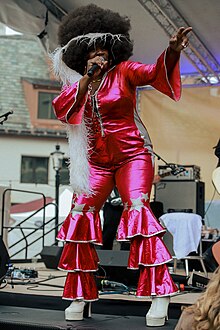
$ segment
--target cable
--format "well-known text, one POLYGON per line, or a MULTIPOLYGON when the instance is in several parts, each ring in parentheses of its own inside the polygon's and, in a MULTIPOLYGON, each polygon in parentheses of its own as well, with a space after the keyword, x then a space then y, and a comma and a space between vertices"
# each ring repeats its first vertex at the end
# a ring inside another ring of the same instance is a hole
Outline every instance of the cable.
POLYGON ((209 204, 205 212, 204 217, 206 215, 212 203, 216 193, 216 188, 214 188, 214 192, 209 204))
POLYGON ((46 290, 42 289, 35 289, 39 287, 39 285, 35 285, 28 287, 27 286, 27 290, 34 291, 42 291, 42 292, 46 291, 51 292, 49 291, 54 292, 58 292, 63 291, 63 286, 54 285, 46 284, 42 284, 45 286, 54 287, 58 287, 61 289, 59 290, 53 290, 55 289, 51 290, 45 289, 46 290))
MULTIPOLYGON (((21 278, 13 277, 13 273, 12 271, 10 278, 8 278, 12 281, 7 281, 7 283, 5 286, 8 284, 12 286, 13 289, 14 287, 14 285, 34 285, 34 287, 37 287, 38 285, 42 285, 46 286, 62 288, 63 290, 63 286, 59 286, 54 284, 47 284, 43 282, 45 282, 59 278, 67 277, 65 276, 67 275, 55 276, 51 276, 45 279, 39 281, 35 281, 34 278, 29 278, 26 282, 24 278, 21 278), (17 281, 14 280, 16 279, 17 281)), ((31 290, 32 287, 29 287, 28 290, 31 290)), ((57 291, 62 291, 60 290, 54 290, 57 291)), ((40 290, 43 291, 45 290, 40 290)))

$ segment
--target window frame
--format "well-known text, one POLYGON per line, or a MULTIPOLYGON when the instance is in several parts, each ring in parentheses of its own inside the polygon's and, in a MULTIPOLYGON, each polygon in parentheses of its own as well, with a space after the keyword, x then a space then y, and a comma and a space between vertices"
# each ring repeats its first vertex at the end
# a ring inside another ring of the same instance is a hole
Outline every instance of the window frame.
POLYGON ((53 112, 52 101, 55 97, 59 95, 60 94, 50 91, 42 91, 40 90, 36 93, 38 93, 38 97, 37 112, 37 120, 44 120, 49 121, 53 120, 51 121, 57 120, 55 116, 54 112, 53 112), (44 94, 45 95, 50 95, 54 94, 54 95, 50 101, 51 103, 51 114, 52 112, 54 114, 54 118, 43 118, 39 117, 39 113, 41 109, 40 108, 40 96, 44 94))
POLYGON ((41 184, 48 185, 49 183, 49 157, 45 156, 37 156, 25 155, 21 155, 21 164, 20 179, 20 183, 23 184, 41 184), (32 163, 31 169, 32 168, 33 170, 33 166, 35 170, 33 175, 33 172, 31 176, 35 178, 35 181, 22 181, 22 175, 24 178, 23 169, 23 160, 26 158, 28 158, 36 161, 36 159, 42 159, 47 160, 46 175, 46 182, 39 182, 36 180, 37 176, 36 171, 37 168, 36 163, 34 167, 32 163))
POLYGON ((53 93, 59 95, 61 90, 61 86, 54 86, 49 84, 49 82, 41 85, 33 82, 34 80, 35 79, 22 78, 22 82, 27 106, 30 116, 31 125, 35 128, 55 129, 63 131, 64 129, 63 124, 57 119, 44 119, 38 118, 38 110, 39 94, 40 92, 47 93, 53 93))

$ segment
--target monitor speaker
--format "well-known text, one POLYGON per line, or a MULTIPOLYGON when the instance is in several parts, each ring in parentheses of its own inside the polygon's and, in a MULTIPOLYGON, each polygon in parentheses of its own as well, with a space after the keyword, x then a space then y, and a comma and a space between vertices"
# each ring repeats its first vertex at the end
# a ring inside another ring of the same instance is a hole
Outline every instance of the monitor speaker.
MULTIPOLYGON (((136 287, 138 282, 139 274, 139 270, 135 270, 127 269, 129 255, 129 251, 125 251, 121 250, 117 251, 111 250, 101 250, 97 249, 98 256, 100 261, 99 269, 97 273, 97 278, 102 279, 106 279, 110 281, 115 281, 123 284, 129 286, 136 287)), ((99 284, 97 280, 97 285, 99 289, 99 284)))
POLYGON ((62 252, 63 248, 64 247, 56 246, 45 246, 40 253, 42 260, 47 268, 53 269, 57 269, 62 252))
POLYGON ((156 184, 155 193, 155 197, 156 201, 159 201, 163 203, 164 211, 165 213, 170 212, 190 212, 198 214, 204 219, 204 209, 205 191, 204 182, 188 181, 166 181, 164 180, 156 184))
POLYGON ((108 250, 101 250, 97 249, 98 257, 99 257, 100 265, 105 266, 116 266, 127 267, 129 254, 129 251, 124 251, 118 250, 120 251, 108 250))
POLYGON ((1 283, 5 276, 7 272, 9 266, 10 258, 8 252, 4 243, 1 236, 0 237, 0 283, 1 283))

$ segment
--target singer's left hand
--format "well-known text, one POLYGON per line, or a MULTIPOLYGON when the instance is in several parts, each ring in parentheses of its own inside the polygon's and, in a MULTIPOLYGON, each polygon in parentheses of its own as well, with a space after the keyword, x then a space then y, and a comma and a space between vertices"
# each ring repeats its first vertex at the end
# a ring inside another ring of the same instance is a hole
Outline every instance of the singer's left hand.
POLYGON ((174 35, 170 38, 169 45, 171 49, 177 52, 179 52, 183 50, 189 45, 189 41, 187 35, 188 33, 192 31, 192 27, 186 27, 188 28, 182 27, 180 27, 175 35, 174 35))

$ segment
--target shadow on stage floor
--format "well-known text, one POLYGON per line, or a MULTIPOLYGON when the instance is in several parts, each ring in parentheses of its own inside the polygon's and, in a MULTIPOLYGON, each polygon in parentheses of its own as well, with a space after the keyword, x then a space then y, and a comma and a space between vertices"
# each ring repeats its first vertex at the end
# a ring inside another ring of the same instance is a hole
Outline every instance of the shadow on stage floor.
MULTIPOLYGON (((145 315, 150 306, 150 302, 131 301, 116 299, 102 299, 92 304, 92 318, 81 321, 67 322, 64 318, 64 310, 69 304, 69 302, 61 299, 60 297, 35 295, 3 292, 0 292, 0 330, 41 329, 79 329, 93 330, 100 329, 106 330, 111 329, 117 330, 128 329, 136 330, 137 329, 146 329, 145 322, 145 315)), ((177 304, 170 304, 169 311, 169 319, 165 326, 162 329, 174 329, 180 314, 180 306, 177 304)), ((162 327, 156 328, 158 327, 152 329, 160 329, 162 327)))
MULTIPOLYGON (((145 320, 145 315, 150 307, 151 299, 140 299, 131 294, 112 294, 100 292, 100 299, 92 304, 92 318, 81 321, 67 322, 64 317, 64 309, 69 306, 70 302, 62 299, 62 292, 66 274, 61 276, 60 271, 47 269, 41 264, 37 264, 38 274, 38 278, 21 281, 17 281, 17 286, 15 280, 6 282, 5 286, 1 287, 0 294, 0 329, 3 330, 46 329, 50 330, 55 329, 63 329, 94 330, 99 329, 106 330, 110 329, 119 330, 133 330, 146 329, 145 320)), ((174 329, 181 313, 181 306, 193 303, 197 297, 197 294, 183 294, 172 297, 169 307, 169 319, 164 327, 151 327, 151 329, 158 329, 169 330, 174 329)))
MULTIPOLYGON (((64 312, 55 310, 27 308, 23 307, 1 306, 0 311, 0 329, 5 330, 15 330, 26 329, 30 330, 35 329, 47 329, 49 330, 62 329, 93 330, 99 329, 106 330, 110 329, 119 330, 125 329, 128 330, 148 329, 145 325, 145 318, 138 316, 109 315, 101 314, 93 314, 92 318, 81 321, 64 321, 64 312)), ((177 319, 170 319, 163 328, 159 327, 155 327, 152 329, 164 329, 162 330, 174 329, 177 322, 177 319)))

